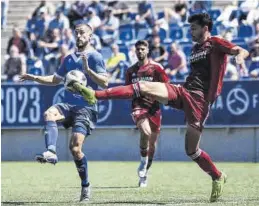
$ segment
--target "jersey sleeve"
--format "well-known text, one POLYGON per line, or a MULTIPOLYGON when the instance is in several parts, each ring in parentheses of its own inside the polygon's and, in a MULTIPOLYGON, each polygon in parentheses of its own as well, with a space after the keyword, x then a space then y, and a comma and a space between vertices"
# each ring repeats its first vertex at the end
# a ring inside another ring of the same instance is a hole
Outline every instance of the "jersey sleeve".
POLYGON ((106 67, 105 69, 105 65, 102 55, 99 53, 94 53, 93 55, 89 56, 88 61, 89 67, 94 71, 99 74, 107 74, 106 67))
POLYGON ((167 74, 165 72, 162 66, 156 66, 156 75, 159 82, 169 82, 169 78, 167 74))
POLYGON ((219 52, 226 54, 231 54, 231 49, 236 46, 236 45, 226 40, 221 38, 214 37, 212 38, 213 40, 214 46, 216 47, 219 52))

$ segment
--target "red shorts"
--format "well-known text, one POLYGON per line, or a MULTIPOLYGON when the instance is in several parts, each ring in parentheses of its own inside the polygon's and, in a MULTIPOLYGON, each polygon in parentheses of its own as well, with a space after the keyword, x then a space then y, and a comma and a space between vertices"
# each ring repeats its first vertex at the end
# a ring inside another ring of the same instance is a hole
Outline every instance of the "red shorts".
POLYGON ((185 113, 185 117, 188 124, 193 127, 201 131, 209 114, 211 103, 205 100, 204 95, 201 91, 190 91, 180 85, 176 85, 167 83, 166 85, 168 92, 168 105, 174 108, 183 110, 185 113))
POLYGON ((155 132, 159 132, 161 128, 161 118, 162 120, 161 110, 159 110, 154 114, 150 114, 148 110, 149 109, 139 108, 135 108, 137 109, 133 109, 132 116, 134 122, 135 122, 137 126, 139 122, 147 118, 149 120, 150 124, 151 130, 155 132))

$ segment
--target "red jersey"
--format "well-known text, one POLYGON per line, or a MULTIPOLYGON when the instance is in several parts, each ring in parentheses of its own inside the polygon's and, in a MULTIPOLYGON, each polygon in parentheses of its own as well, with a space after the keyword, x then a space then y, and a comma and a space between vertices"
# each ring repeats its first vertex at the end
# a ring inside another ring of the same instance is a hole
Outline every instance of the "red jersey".
POLYGON ((196 44, 192 49, 191 55, 189 61, 190 61, 191 71, 185 82, 184 87, 189 90, 196 90, 201 91, 205 94, 207 101, 213 102, 216 98, 221 92, 223 83, 223 79, 225 72, 227 61, 227 54, 230 54, 230 49, 237 45, 235 45, 223 39, 216 37, 211 37, 201 44, 196 44))
MULTIPOLYGON (((164 70, 163 66, 155 62, 150 60, 147 65, 139 66, 138 63, 137 63, 127 69, 126 73, 125 82, 126 85, 132 84, 136 83, 140 81, 161 82, 168 82, 169 80, 168 76, 167 75, 164 70)), ((151 113, 155 112, 160 109, 159 108, 159 102, 148 99, 150 98, 144 97, 137 97, 139 98, 134 98, 132 101, 132 109, 139 108, 144 108, 149 109, 151 113)))

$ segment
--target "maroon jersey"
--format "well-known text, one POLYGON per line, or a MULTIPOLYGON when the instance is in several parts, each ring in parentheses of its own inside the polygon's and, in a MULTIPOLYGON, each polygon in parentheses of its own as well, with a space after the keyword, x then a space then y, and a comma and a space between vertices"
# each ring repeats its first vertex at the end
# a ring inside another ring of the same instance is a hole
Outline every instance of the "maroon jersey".
MULTIPOLYGON (((148 64, 141 66, 137 65, 139 64, 137 63, 127 69, 125 80, 125 84, 127 85, 136 83, 140 81, 161 82, 167 82, 170 80, 169 79, 162 66, 162 65, 150 60, 148 64)), ((158 110, 159 110, 159 102, 155 101, 152 100, 146 97, 137 97, 139 98, 134 98, 132 101, 132 109, 139 108, 144 108, 149 109, 152 114, 158 110)))
POLYGON ((189 90, 198 90, 204 92, 207 100, 213 102, 216 98, 221 92, 223 83, 223 79, 225 72, 227 61, 227 54, 230 54, 230 51, 235 45, 223 39, 216 37, 212 37, 207 39, 204 43, 200 44, 196 44, 192 49, 190 59, 191 71, 185 82, 184 87, 189 90))

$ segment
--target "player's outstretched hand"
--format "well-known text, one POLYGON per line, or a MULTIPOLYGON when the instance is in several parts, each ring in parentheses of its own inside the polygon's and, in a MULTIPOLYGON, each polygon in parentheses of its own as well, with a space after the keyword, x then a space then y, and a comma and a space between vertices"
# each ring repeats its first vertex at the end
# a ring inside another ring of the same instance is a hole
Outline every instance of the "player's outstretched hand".
POLYGON ((34 75, 28 74, 24 74, 19 77, 19 81, 24 81, 29 80, 34 81, 35 77, 34 75))

